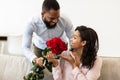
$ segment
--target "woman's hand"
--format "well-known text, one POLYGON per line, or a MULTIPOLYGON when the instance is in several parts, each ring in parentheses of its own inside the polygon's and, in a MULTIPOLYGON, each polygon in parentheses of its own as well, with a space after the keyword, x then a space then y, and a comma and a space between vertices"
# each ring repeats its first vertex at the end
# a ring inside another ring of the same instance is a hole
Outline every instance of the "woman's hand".
POLYGON ((78 67, 79 67, 80 63, 80 58, 79 57, 72 54, 68 55, 59 55, 60 57, 66 60, 70 63, 71 63, 71 64, 73 68, 78 67))
POLYGON ((69 62, 69 64, 70 62, 73 68, 75 62, 74 58, 70 55, 59 55, 59 57, 69 62))
POLYGON ((58 64, 58 60, 54 58, 54 55, 50 50, 45 57, 45 59, 46 57, 48 61, 53 63, 53 67, 56 67, 58 64))

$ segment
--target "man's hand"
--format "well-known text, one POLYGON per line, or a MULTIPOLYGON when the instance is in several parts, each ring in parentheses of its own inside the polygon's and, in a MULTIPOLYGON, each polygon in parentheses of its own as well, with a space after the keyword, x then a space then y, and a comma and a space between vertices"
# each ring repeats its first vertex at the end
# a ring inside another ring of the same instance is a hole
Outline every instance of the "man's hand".
POLYGON ((34 61, 41 67, 43 67, 43 58, 41 56, 40 58, 36 58, 34 61))

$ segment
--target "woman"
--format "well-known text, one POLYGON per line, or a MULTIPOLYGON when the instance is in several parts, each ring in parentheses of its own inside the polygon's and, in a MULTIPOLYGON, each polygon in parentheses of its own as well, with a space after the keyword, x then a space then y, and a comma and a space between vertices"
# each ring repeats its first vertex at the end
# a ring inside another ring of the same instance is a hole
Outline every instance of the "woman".
POLYGON ((50 53, 45 57, 51 62, 53 62, 53 67, 52 71, 53 69, 52 75, 53 73, 54 80, 97 80, 99 78, 102 64, 102 60, 101 58, 97 56, 97 54, 99 47, 99 43, 97 33, 92 29, 85 26, 78 26, 75 30, 73 35, 71 39, 70 38, 70 42, 71 50, 69 51, 64 51, 60 56, 60 61, 59 61, 56 59, 54 59, 52 54, 49 54, 52 52, 48 52, 50 53))

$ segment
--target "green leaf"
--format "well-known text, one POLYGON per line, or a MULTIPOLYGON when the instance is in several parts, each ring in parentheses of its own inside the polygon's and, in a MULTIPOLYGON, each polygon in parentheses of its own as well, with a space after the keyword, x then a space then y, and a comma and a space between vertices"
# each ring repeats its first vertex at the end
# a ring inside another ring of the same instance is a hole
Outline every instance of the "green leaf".
POLYGON ((39 67, 39 73, 45 69, 45 67, 39 67))
POLYGON ((34 72, 36 72, 36 70, 39 66, 39 65, 35 63, 31 70, 34 72))
POLYGON ((23 79, 26 80, 28 79, 24 76, 23 79))
POLYGON ((42 52, 42 56, 46 56, 47 52, 49 52, 51 49, 48 47, 46 47, 42 52))
POLYGON ((42 56, 46 56, 46 51, 42 51, 42 56))
POLYGON ((51 72, 52 72, 52 63, 50 62, 45 65, 47 69, 51 72))
POLYGON ((38 75, 39 79, 43 79, 44 77, 44 72, 42 70, 38 75))

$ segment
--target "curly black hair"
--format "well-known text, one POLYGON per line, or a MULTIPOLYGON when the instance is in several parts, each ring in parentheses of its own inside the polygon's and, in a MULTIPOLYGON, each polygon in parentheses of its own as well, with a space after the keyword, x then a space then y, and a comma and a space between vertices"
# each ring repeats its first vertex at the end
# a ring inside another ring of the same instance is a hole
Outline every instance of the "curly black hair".
POLYGON ((99 43, 98 36, 96 32, 96 31, 91 28, 87 27, 83 25, 82 26, 78 26, 75 30, 76 31, 77 29, 80 33, 80 36, 82 40, 82 41, 86 41, 86 44, 83 49, 83 54, 82 52, 81 58, 82 66, 85 67, 90 68, 88 69, 92 68, 96 59, 97 54, 99 47, 99 43))
POLYGON ((42 10, 47 11, 51 10, 49 9, 59 10, 60 9, 59 2, 58 4, 57 0, 44 0, 43 4, 42 5, 42 10))

